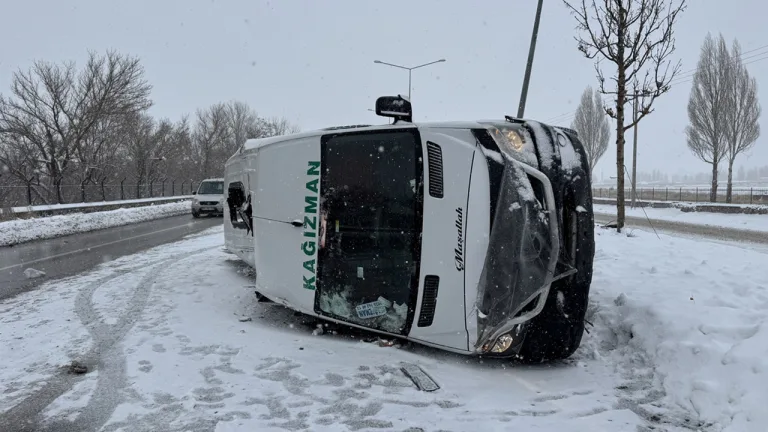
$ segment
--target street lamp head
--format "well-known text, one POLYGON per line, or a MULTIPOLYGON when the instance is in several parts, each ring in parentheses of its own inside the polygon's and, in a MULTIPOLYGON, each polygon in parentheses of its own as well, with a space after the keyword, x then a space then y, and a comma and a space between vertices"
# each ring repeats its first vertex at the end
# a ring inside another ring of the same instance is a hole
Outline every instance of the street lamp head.
POLYGON ((443 59, 441 59, 436 62, 444 62, 447 60, 443 59))
POLYGON ((374 63, 379 64, 383 63, 382 62, 378 60, 374 60, 374 63))

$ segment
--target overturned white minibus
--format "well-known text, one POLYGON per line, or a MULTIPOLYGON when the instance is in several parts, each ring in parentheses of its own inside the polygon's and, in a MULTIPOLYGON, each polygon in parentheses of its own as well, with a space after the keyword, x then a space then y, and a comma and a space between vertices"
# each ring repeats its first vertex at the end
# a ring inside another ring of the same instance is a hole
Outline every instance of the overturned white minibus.
POLYGON ((474 355, 515 357, 532 363, 568 357, 578 348, 584 329, 594 254, 594 231, 589 164, 575 131, 511 117, 502 120, 434 123, 412 123, 411 102, 399 96, 378 98, 375 112, 394 119, 391 125, 341 127, 247 141, 238 153, 229 159, 225 168, 225 246, 256 269, 257 292, 266 298, 309 315, 459 353, 474 355))

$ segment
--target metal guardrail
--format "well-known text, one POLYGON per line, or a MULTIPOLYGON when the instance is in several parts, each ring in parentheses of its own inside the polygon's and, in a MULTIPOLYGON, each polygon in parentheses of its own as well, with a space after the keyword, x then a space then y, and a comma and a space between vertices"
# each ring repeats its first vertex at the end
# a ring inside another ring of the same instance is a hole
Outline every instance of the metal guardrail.
POLYGON ((36 213, 45 213, 54 214, 72 211, 100 209, 112 207, 133 207, 145 205, 190 200, 194 195, 182 195, 178 196, 149 198, 124 200, 106 201, 82 203, 41 205, 29 206, 19 206, 4 210, 0 208, 0 215, 22 215, 36 213))

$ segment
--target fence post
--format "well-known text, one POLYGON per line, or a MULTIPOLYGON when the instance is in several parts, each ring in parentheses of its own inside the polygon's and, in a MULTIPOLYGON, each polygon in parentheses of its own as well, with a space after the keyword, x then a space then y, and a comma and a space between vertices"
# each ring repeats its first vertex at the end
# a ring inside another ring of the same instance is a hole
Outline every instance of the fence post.
POLYGON ((751 186, 750 191, 750 204, 753 204, 753 189, 751 186))
POLYGON ((150 180, 149 185, 149 197, 152 198, 153 196, 153 186, 154 180, 150 180))
POLYGON ((668 187, 665 187, 665 199, 663 200, 668 201, 668 187))
POLYGON ((695 202, 698 202, 699 188, 697 187, 696 186, 695 202))
POLYGON ((106 201, 105 188, 104 184, 105 180, 106 179, 102 179, 100 184, 101 186, 102 201, 106 201))
POLYGON ((652 187, 652 196, 651 200, 655 200, 655 187, 652 187))
POLYGON ((123 178, 120 183, 120 199, 123 200, 125 199, 124 192, 124 184, 125 178, 123 178))
POLYGON ((167 179, 165 178, 163 178, 162 181, 162 197, 165 197, 165 190, 164 186, 167 179))
POLYGON ((680 187, 679 192, 679 197, 678 201, 682 201, 682 187, 680 187))
POLYGON ((31 182, 28 182, 27 185, 27 191, 28 205, 31 206, 32 204, 31 186, 31 182))
POLYGON ((172 195, 170 196, 175 196, 175 180, 172 179, 172 195))
POLYGON ((81 202, 85 203, 86 201, 85 187, 85 183, 83 180, 80 184, 81 194, 81 202))

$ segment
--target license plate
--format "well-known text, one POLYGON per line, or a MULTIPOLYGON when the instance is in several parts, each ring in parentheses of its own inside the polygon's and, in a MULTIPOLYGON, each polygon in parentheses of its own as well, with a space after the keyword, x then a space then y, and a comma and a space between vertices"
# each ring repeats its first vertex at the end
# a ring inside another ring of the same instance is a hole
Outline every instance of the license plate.
POLYGON ((211 212, 215 211, 215 207, 201 207, 201 211, 210 212, 211 212))
POLYGON ((372 318, 385 315, 386 313, 386 307, 378 301, 367 303, 356 306, 356 311, 359 318, 363 319, 372 318))

